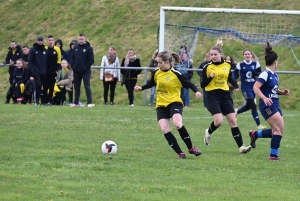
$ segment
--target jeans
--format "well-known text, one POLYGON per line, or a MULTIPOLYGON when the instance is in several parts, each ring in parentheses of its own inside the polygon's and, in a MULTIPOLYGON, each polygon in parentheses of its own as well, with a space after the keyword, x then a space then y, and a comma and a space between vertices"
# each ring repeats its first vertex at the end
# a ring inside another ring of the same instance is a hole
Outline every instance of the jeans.
POLYGON ((75 97, 74 104, 78 104, 79 103, 80 93, 81 81, 83 80, 85 90, 87 99, 87 104, 92 104, 92 94, 90 86, 91 73, 84 74, 78 73, 73 72, 74 80, 75 97))
POLYGON ((125 84, 126 88, 128 93, 129 105, 134 104, 134 88, 137 82, 137 79, 130 79, 132 80, 126 79, 125 84))
POLYGON ((189 89, 185 88, 181 88, 181 98, 183 102, 184 106, 189 106, 190 104, 189 89))
POLYGON ((151 88, 150 97, 150 104, 151 106, 154 105, 154 98, 156 90, 156 87, 155 86, 151 88))

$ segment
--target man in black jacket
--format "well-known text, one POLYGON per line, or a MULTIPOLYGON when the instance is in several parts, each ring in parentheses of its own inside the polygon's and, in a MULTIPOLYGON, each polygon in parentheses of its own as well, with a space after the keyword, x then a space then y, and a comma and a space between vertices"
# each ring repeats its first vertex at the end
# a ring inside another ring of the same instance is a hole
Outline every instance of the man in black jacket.
POLYGON ((43 37, 38 35, 37 40, 37 41, 30 50, 28 59, 29 69, 31 76, 33 76, 35 82, 36 88, 36 96, 35 105, 39 105, 40 104, 39 100, 41 92, 41 87, 43 86, 46 79, 47 68, 48 52, 43 43, 43 37))
POLYGON ((94 57, 93 48, 91 47, 89 42, 87 42, 84 34, 79 34, 78 41, 78 45, 75 46, 74 49, 71 59, 71 65, 73 69, 74 80, 75 96, 74 104, 71 104, 71 107, 74 107, 79 106, 80 90, 81 85, 81 81, 83 80, 87 98, 87 103, 89 108, 93 107, 92 100, 92 94, 90 86, 91 72, 91 67, 94 62, 94 57))
POLYGON ((9 75, 9 79, 10 85, 12 84, 13 80, 13 74, 15 67, 16 61, 21 58, 22 54, 22 52, 21 47, 15 42, 17 41, 12 41, 9 48, 8 48, 9 50, 6 57, 5 61, 2 63, 7 64, 9 64, 9 70, 8 68, 9 75))

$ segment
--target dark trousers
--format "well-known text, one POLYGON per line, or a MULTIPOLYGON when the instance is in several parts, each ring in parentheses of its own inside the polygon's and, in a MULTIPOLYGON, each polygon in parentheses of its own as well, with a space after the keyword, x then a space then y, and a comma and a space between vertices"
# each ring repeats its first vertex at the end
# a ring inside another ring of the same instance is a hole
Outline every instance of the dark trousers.
POLYGON ((39 73, 35 73, 33 74, 35 85, 36 85, 35 89, 36 87, 36 98, 35 102, 38 104, 40 103, 41 89, 41 87, 45 84, 46 76, 47 75, 37 74, 39 73))
POLYGON ((87 99, 87 104, 92 104, 92 94, 90 86, 91 73, 83 74, 73 72, 74 80, 75 97, 74 104, 78 104, 79 103, 80 93, 81 81, 83 80, 85 90, 87 99))
POLYGON ((21 90, 20 92, 20 87, 19 83, 16 87, 16 84, 12 84, 9 89, 7 93, 6 100, 7 98, 7 102, 9 102, 12 97, 13 99, 13 101, 16 102, 16 99, 22 97, 21 90))
POLYGON ((56 74, 57 73, 48 73, 46 76, 46 82, 43 87, 43 95, 44 97, 42 103, 52 103, 52 100, 54 88, 56 80, 55 78, 56 74), (48 92, 49 89, 49 94, 48 92))
POLYGON ((114 102, 114 98, 116 85, 118 81, 118 78, 114 78, 114 81, 112 82, 104 82, 103 80, 104 92, 103 96, 104 98, 104 102, 107 103, 108 101, 108 93, 110 89, 110 102, 114 102))
POLYGON ((59 86, 60 91, 59 93, 58 91, 53 99, 53 100, 52 104, 55 105, 63 105, 65 103, 66 99, 66 90, 64 86, 60 87, 62 86, 59 86))
POLYGON ((134 104, 133 102, 134 100, 134 87, 136 86, 137 80, 138 79, 134 79, 130 80, 126 79, 125 81, 125 85, 128 93, 129 105, 134 104))
POLYGON ((27 102, 32 103, 32 96, 34 96, 34 100, 33 100, 35 103, 36 99, 35 101, 36 92, 36 88, 35 81, 33 80, 28 80, 25 86, 24 97, 25 100, 23 101, 27 103, 27 102))
POLYGON ((13 71, 14 73, 15 66, 9 66, 8 70, 9 76, 9 80, 11 86, 13 83, 13 71))

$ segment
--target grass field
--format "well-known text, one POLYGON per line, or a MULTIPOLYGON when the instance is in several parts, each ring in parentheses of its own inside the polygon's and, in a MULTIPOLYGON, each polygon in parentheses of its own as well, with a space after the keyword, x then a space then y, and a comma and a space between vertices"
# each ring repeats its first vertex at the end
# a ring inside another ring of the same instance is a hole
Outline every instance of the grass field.
MULTIPOLYGON (((281 144, 280 157, 285 160, 278 162, 268 161, 269 145, 270 139, 262 139, 257 142, 257 148, 245 155, 240 155, 231 134, 227 123, 214 133, 210 146, 205 147, 203 143, 204 131, 213 119, 204 108, 200 107, 192 107, 184 110, 184 124, 190 133, 195 146, 203 152, 203 156, 197 157, 188 154, 186 160, 176 159, 177 155, 171 150, 160 131, 156 121, 156 114, 153 108, 142 106, 131 107, 123 105, 115 105, 111 106, 97 105, 92 109, 86 107, 74 108, 55 106, 49 107, 25 105, 8 105, 0 104, 0 133, 0 200, 31 200, 148 200, 276 200, 299 200, 300 188, 299 132, 296 126, 299 122, 299 112, 292 110, 284 110, 285 118, 285 134, 281 144), (112 157, 101 154, 101 144, 107 140, 114 140, 118 146, 118 153, 112 157)), ((249 141, 248 131, 255 128, 255 124, 249 112, 239 116, 238 123, 244 138, 244 143, 248 145, 249 141)), ((173 132, 177 138, 183 150, 187 151, 176 130, 172 128, 173 132)))

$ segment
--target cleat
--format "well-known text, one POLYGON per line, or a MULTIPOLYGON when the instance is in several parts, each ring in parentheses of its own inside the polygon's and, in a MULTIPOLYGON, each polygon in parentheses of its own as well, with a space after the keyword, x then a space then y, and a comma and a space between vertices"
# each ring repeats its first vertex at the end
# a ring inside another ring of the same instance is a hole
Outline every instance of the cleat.
POLYGON ((178 154, 178 159, 186 159, 186 155, 182 152, 183 153, 178 154))
POLYGON ((211 136, 212 135, 208 133, 208 129, 205 130, 205 134, 204 141, 205 145, 210 145, 211 136))
POLYGON ((256 148, 256 143, 255 143, 257 139, 257 137, 256 139, 254 135, 255 131, 254 130, 250 130, 249 134, 250 138, 250 144, 252 148, 256 148))
POLYGON ((260 124, 257 128, 260 130, 266 129, 266 126, 264 126, 260 124))
POLYGON ((194 147, 191 148, 191 150, 190 148, 188 152, 191 154, 194 154, 195 156, 199 156, 203 153, 199 150, 198 150, 194 147))
POLYGON ((277 156, 278 157, 270 156, 269 155, 269 160, 274 161, 280 161, 281 159, 277 156))
POLYGON ((252 147, 251 146, 247 146, 247 147, 243 145, 239 148, 240 155, 241 154, 245 154, 251 151, 252 147))

